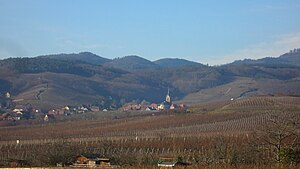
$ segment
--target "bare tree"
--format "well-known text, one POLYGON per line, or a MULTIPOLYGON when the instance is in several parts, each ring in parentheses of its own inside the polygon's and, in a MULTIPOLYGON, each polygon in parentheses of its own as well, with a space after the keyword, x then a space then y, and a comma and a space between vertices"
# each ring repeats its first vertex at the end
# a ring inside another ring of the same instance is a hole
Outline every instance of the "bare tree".
POLYGON ((283 153, 282 155, 283 150, 288 148, 291 149, 296 150, 294 149, 299 149, 299 135, 300 131, 299 124, 300 123, 299 118, 300 114, 298 113, 289 113, 284 112, 280 113, 270 113, 269 119, 261 127, 257 129, 256 134, 257 138, 265 144, 270 145, 274 154, 274 157, 277 163, 281 163, 283 159, 283 153))

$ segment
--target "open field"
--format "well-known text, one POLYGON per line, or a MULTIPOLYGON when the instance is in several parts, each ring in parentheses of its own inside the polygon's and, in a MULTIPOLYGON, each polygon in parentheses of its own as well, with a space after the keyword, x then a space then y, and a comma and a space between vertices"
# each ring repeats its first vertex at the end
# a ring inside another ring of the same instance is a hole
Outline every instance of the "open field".
POLYGON ((50 166, 60 162, 67 164, 71 162, 74 156, 81 154, 95 154, 105 157, 109 157, 113 163, 123 166, 141 166, 137 168, 150 168, 156 166, 160 157, 171 157, 192 163, 194 168, 216 168, 240 166, 246 168, 250 165, 259 168, 271 168, 275 162, 273 146, 262 141, 256 136, 257 130, 259 130, 278 114, 282 117, 293 118, 297 123, 300 116, 299 97, 280 96, 282 97, 260 96, 226 102, 218 102, 193 106, 187 111, 174 111, 156 112, 144 111, 87 113, 71 117, 59 117, 59 121, 50 123, 41 122, 31 125, 22 125, 0 128, 0 148, 1 152, 0 159, 2 165, 6 165, 8 160, 15 159, 24 159, 36 166, 50 166))

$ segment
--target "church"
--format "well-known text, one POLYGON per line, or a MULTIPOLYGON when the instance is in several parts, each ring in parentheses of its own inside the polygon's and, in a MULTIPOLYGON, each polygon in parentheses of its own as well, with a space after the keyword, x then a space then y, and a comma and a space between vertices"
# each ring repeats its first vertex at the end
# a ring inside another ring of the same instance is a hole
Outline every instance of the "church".
POLYGON ((169 89, 168 88, 168 93, 167 93, 165 101, 164 101, 158 106, 158 110, 166 110, 171 108, 172 104, 172 102, 169 89))

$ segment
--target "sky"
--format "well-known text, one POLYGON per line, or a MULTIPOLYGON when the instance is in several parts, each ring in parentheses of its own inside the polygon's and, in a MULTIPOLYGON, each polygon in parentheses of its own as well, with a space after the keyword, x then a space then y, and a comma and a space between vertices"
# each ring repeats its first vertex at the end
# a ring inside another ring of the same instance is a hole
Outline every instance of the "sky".
POLYGON ((251 0, 247 1, 241 0, 0 0, 0 59, 11 57, 29 57, 48 54, 91 52, 103 57, 110 58, 122 57, 128 55, 137 55, 152 61, 162 58, 181 58, 211 65, 219 65, 246 58, 255 59, 266 57, 276 57, 295 48, 300 48, 300 0, 251 0))

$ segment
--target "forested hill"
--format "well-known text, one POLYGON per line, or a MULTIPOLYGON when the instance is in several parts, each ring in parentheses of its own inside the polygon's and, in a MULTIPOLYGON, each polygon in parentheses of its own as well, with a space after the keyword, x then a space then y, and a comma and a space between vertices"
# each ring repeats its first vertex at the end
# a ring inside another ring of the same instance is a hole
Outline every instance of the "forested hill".
MULTIPOLYGON (((297 66, 299 57, 299 50, 295 50, 276 58, 272 58, 273 64, 266 62, 270 58, 260 59, 265 61, 239 61, 231 64, 220 66, 208 66, 193 62, 181 59, 163 59, 153 62, 137 56, 128 56, 121 58, 110 60, 87 52, 76 54, 68 54, 41 56, 33 58, 12 58, 0 60, 0 91, 2 96, 7 90, 11 93, 13 99, 25 100, 21 104, 30 104, 42 106, 59 106, 69 104, 91 104, 95 102, 101 102, 104 100, 120 105, 133 100, 138 102, 144 100, 158 103, 163 101, 168 88, 170 88, 173 100, 179 100, 189 95, 203 91, 216 89, 221 86, 229 84, 235 85, 224 89, 227 93, 233 88, 246 90, 240 90, 234 95, 238 96, 248 91, 252 91, 252 94, 266 95, 273 94, 289 94, 300 95, 300 74, 300 67, 297 66), (246 78, 253 82, 245 84, 235 83, 242 78, 246 78), (272 85, 261 83, 257 84, 258 81, 272 82, 272 85), (41 93, 43 91, 38 98, 36 93, 41 93)), ((205 97, 209 95, 201 95, 201 97, 205 97)))
POLYGON ((41 73, 46 72, 61 73, 65 73, 78 75, 83 76, 91 76, 95 74, 91 69, 87 69, 74 61, 70 61, 54 59, 46 58, 11 58, 0 61, 0 64, 2 68, 6 68, 7 71, 9 71, 22 74, 23 73, 41 73))
POLYGON ((260 59, 255 60, 249 59, 239 60, 232 63, 229 65, 239 65, 244 64, 242 65, 248 64, 252 64, 252 65, 256 64, 273 65, 287 65, 296 66, 300 66, 300 49, 294 49, 289 52, 282 55, 278 57, 268 57, 260 59))
POLYGON ((121 57, 119 57, 112 59, 108 59, 89 52, 83 52, 76 54, 77 53, 67 54, 56 54, 39 56, 36 58, 42 58, 60 60, 64 61, 80 63, 84 63, 96 65, 102 65, 106 67, 108 67, 120 69, 128 71, 142 70, 147 69, 169 68, 172 67, 193 66, 201 65, 200 63, 189 61, 184 59, 172 58, 167 58, 158 60, 153 62, 143 58, 139 56, 133 55, 121 57))
POLYGON ((161 59, 154 61, 154 63, 162 67, 167 68, 173 67, 188 66, 194 66, 201 65, 200 63, 194 62, 188 60, 175 58, 164 58, 166 59, 161 59))
POLYGON ((80 52, 82 53, 74 54, 76 53, 68 54, 60 54, 48 55, 38 56, 41 58, 47 58, 52 59, 63 60, 72 62, 74 61, 85 62, 89 64, 93 64, 98 65, 106 63, 111 61, 111 59, 108 59, 89 52, 80 52))
POLYGON ((117 68, 129 71, 141 70, 146 69, 155 69, 160 67, 156 64, 148 60, 138 56, 133 55, 131 56, 127 56, 120 58, 113 59, 111 62, 108 62, 104 64, 105 66, 110 67, 117 68))
POLYGON ((119 69, 84 63, 79 62, 37 57, 38 58, 13 58, 2 60, 0 62, 0 80, 6 83, 0 83, 1 87, 12 93, 14 98, 28 100, 29 103, 36 104, 42 104, 47 106, 51 105, 80 104, 78 103, 86 104, 96 102, 101 102, 100 98, 103 99, 112 98, 110 100, 119 104, 121 99, 124 102, 134 100, 141 100, 145 99, 151 101, 159 100, 160 98, 164 97, 164 91, 168 89, 161 82, 155 81, 145 76, 141 76, 119 69), (39 99, 39 103, 36 103, 36 94, 45 89, 47 89, 39 99))

